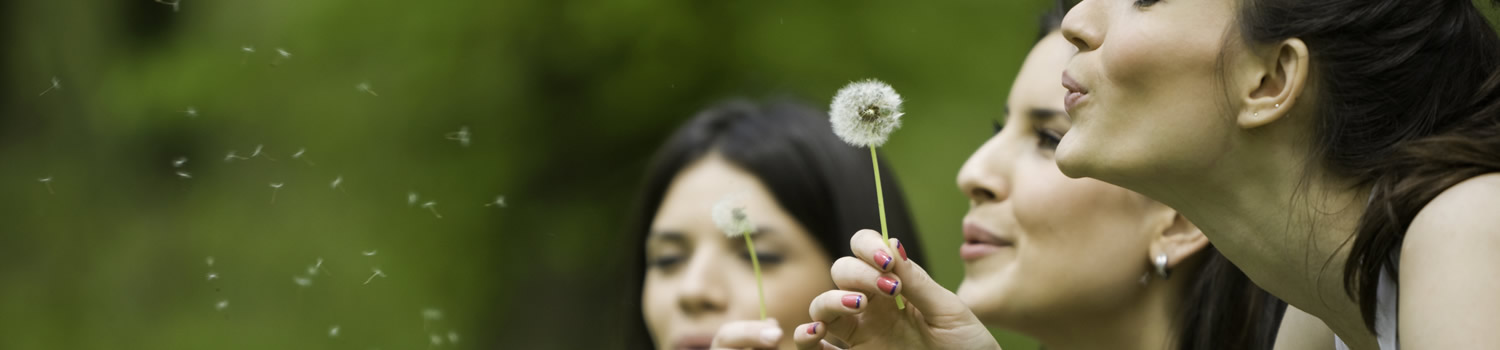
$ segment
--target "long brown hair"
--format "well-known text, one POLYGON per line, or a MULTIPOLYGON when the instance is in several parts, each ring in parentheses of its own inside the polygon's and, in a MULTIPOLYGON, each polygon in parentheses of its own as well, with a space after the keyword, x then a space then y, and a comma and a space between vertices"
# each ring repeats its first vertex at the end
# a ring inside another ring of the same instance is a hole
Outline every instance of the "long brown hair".
POLYGON ((1268 43, 1296 37, 1308 44, 1318 101, 1315 153, 1332 174, 1356 179, 1359 187, 1373 189, 1370 202, 1358 224, 1344 272, 1345 291, 1359 303, 1365 325, 1373 331, 1377 287, 1382 270, 1398 281, 1394 257, 1414 216, 1435 197, 1457 183, 1479 175, 1500 171, 1500 47, 1500 38, 1470 0, 1244 0, 1239 18, 1242 35, 1249 43, 1268 43))

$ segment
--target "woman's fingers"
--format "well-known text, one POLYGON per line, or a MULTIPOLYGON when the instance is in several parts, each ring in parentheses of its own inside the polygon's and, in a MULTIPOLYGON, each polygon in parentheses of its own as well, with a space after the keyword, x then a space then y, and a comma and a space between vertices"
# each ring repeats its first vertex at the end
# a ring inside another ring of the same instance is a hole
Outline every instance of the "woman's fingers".
POLYGON ((839 289, 864 292, 868 295, 882 295, 888 297, 898 294, 903 288, 901 280, 895 274, 885 273, 857 258, 851 257, 844 257, 835 261, 831 273, 834 283, 839 289))
POLYGON ((744 349, 748 348, 761 349, 769 349, 776 348, 783 336, 783 332, 775 319, 769 318, 765 320, 747 321, 735 321, 722 325, 715 335, 711 347, 713 349, 744 349))
POLYGON ((852 236, 850 243, 851 250, 859 260, 865 261, 880 271, 889 271, 903 260, 903 254, 895 250, 895 245, 887 245, 885 240, 881 238, 881 234, 872 230, 861 230, 852 236))
POLYGON ((821 322, 814 322, 798 326, 794 331, 793 340, 799 350, 839 350, 839 348, 822 339, 828 334, 827 327, 821 322))
MULTIPOLYGON (((972 314, 968 307, 953 293, 940 285, 919 265, 915 262, 897 258, 899 262, 894 264, 892 271, 904 285, 900 287, 900 293, 906 298, 908 303, 917 306, 930 320, 933 316, 944 315, 951 315, 972 314)), ((892 238, 891 246, 901 247, 899 240, 892 238)))

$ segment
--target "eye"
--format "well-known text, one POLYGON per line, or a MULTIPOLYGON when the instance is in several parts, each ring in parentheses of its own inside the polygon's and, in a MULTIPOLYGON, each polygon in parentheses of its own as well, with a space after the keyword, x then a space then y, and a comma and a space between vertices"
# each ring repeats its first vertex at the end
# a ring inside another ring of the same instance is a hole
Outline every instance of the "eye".
MULTIPOLYGON (((763 266, 769 266, 778 265, 783 262, 784 258, 783 256, 779 254, 757 251, 757 256, 759 263, 763 266)), ((740 254, 743 260, 748 264, 752 261, 748 252, 742 252, 740 254)))
POLYGON ((655 257, 648 260, 648 267, 658 269, 669 269, 678 265, 681 261, 683 257, 676 255, 665 255, 663 256, 655 257))
POLYGON ((1135 2, 1134 3, 1136 7, 1141 8, 1148 7, 1155 4, 1161 0, 1135 0, 1135 2))
POLYGON ((1039 128, 1035 130, 1038 137, 1038 147, 1047 150, 1055 150, 1059 143, 1062 136, 1050 130, 1043 128, 1039 128))

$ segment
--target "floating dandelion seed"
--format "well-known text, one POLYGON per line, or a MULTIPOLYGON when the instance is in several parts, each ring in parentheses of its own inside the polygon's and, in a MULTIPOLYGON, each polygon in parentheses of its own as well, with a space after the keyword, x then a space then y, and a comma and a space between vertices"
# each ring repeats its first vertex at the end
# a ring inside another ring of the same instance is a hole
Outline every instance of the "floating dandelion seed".
POLYGON ((421 207, 428 209, 436 216, 434 217, 441 219, 442 217, 435 208, 438 202, 433 201, 429 201, 422 204, 421 207))
POLYGON ((181 0, 170 1, 164 0, 155 0, 155 2, 162 4, 169 5, 171 6, 174 13, 179 11, 179 5, 181 0))
POLYGON ((340 329, 339 325, 334 325, 329 329, 328 334, 330 338, 334 338, 338 337, 340 330, 340 329))
POLYGON ((450 344, 455 344, 459 342, 459 336, 457 332, 456 331, 452 331, 450 330, 447 334, 447 339, 450 344))
MULTIPOLYGON (((834 133, 850 145, 869 148, 872 161, 872 168, 876 190, 882 237, 890 250, 889 235, 885 215, 882 186, 880 176, 876 149, 886 142, 890 133, 900 126, 902 97, 890 86, 873 78, 849 84, 837 92, 830 106, 830 119, 834 133)), ((898 294, 895 299, 898 309, 905 309, 904 299, 898 294)))
POLYGON ((212 256, 208 256, 205 260, 206 264, 211 267, 214 266, 215 260, 216 259, 212 256))
POLYGON ((224 159, 225 162, 231 162, 235 160, 248 160, 249 158, 238 156, 235 150, 230 150, 227 154, 224 159))
POLYGON ((275 50, 278 54, 276 58, 271 62, 271 66, 275 67, 279 65, 282 61, 290 59, 292 56, 292 54, 282 48, 276 48, 275 50))
POLYGON ((445 138, 449 140, 453 140, 459 142, 462 146, 467 147, 470 143, 471 139, 471 135, 467 126, 462 126, 459 131, 446 134, 445 138))
POLYGON ((377 255, 378 251, 376 250, 371 250, 367 251, 361 251, 362 255, 367 256, 373 256, 377 255))
POLYGON ((254 158, 259 156, 263 156, 269 160, 274 161, 276 160, 269 155, 269 153, 263 152, 263 148, 264 148, 262 144, 258 144, 248 158, 254 158))
POLYGON ((209 281, 215 280, 219 278, 219 275, 215 272, 208 272, 206 276, 206 280, 209 281))
POLYGON ((340 189, 341 184, 343 181, 342 175, 338 175, 330 184, 330 188, 333 189, 340 189))
POLYGON ((248 57, 252 54, 256 52, 255 48, 250 45, 242 45, 241 50, 244 54, 242 61, 242 66, 248 62, 248 57))
POLYGON ((180 178, 191 179, 192 177, 190 173, 186 171, 184 171, 178 170, 180 171, 176 171, 176 175, 180 177, 180 178))
POLYGON ((485 207, 493 206, 501 208, 506 208, 506 197, 502 195, 497 197, 494 201, 484 204, 485 207))
POLYGON ((191 106, 188 106, 182 113, 187 116, 191 118, 196 118, 199 114, 195 107, 191 106))
POLYGON ((269 184, 272 189, 273 187, 273 193, 271 199, 271 203, 273 203, 274 204, 276 197, 277 192, 279 192, 279 189, 283 187, 285 183, 277 182, 273 182, 269 184))
POLYGON ((716 203, 712 210, 712 218, 718 228, 729 237, 743 236, 747 249, 752 261, 752 265, 755 276, 760 305, 760 315, 762 320, 767 319, 765 297, 758 258, 751 236, 755 228, 744 207, 731 198, 727 198, 716 203))
POLYGON ((37 96, 42 96, 49 92, 53 90, 61 90, 60 81, 55 75, 51 80, 51 85, 37 96))
POLYGON ((322 266, 324 261, 321 257, 316 259, 315 264, 308 267, 307 270, 307 274, 311 277, 315 276, 321 271, 330 275, 331 275, 331 272, 322 266))
POLYGON ((443 314, 441 310, 436 308, 427 308, 422 310, 422 314, 424 321, 424 323, 428 321, 438 321, 443 318, 443 314))
POLYGON ((372 90, 370 84, 367 82, 362 82, 356 86, 356 90, 362 92, 367 93, 373 96, 380 96, 372 90))
POLYGON ((51 194, 55 194, 55 193, 50 185, 53 179, 53 177, 49 176, 50 177, 39 178, 38 181, 44 184, 50 195, 51 194))
POLYGON ((301 160, 310 165, 315 167, 315 163, 311 162, 311 161, 304 157, 306 150, 305 148, 299 148, 290 158, 295 159, 301 160))
POLYGON ((175 158, 172 162, 174 168, 178 167, 182 167, 188 160, 188 158, 184 157, 175 158))
POLYGON ((419 199, 419 195, 415 192, 409 192, 407 196, 407 201, 409 206, 414 206, 419 199))
POLYGON ((227 300, 221 300, 215 304, 215 309, 219 311, 223 311, 225 309, 229 306, 229 301, 227 300))
POLYGON ((443 339, 440 335, 436 334, 430 334, 429 341, 430 339, 430 346, 441 346, 443 341, 443 339))
POLYGON ((301 287, 305 288, 311 286, 313 280, 309 277, 297 276, 293 276, 294 283, 301 287))
POLYGON ((363 284, 368 285, 376 277, 386 278, 386 276, 381 269, 377 268, 372 268, 372 274, 363 284))

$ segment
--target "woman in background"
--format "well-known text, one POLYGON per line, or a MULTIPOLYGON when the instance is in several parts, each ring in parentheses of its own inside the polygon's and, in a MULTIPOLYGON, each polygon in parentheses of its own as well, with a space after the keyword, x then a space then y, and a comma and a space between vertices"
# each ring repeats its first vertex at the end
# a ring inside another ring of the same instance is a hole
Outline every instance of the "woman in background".
MULTIPOLYGON (((631 231, 645 254, 636 262, 642 284, 638 291, 644 329, 653 344, 642 348, 669 349, 708 349, 718 328, 729 321, 759 319, 759 302, 749 254, 742 239, 729 239, 715 226, 710 213, 714 204, 731 196, 744 207, 758 229, 753 237, 764 280, 768 317, 785 323, 785 328, 769 327, 772 347, 792 348, 790 328, 808 321, 806 305, 820 292, 833 286, 828 273, 834 257, 847 255, 848 234, 861 227, 874 227, 879 224, 870 159, 865 152, 841 143, 831 131, 826 114, 799 104, 785 102, 759 103, 737 100, 711 106, 681 126, 657 152, 649 169, 631 231)), ((890 162, 881 160, 887 219, 893 235, 914 242, 915 230, 894 174, 884 167, 890 162)), ((922 256, 916 247, 904 247, 899 254, 913 258, 922 256)))

